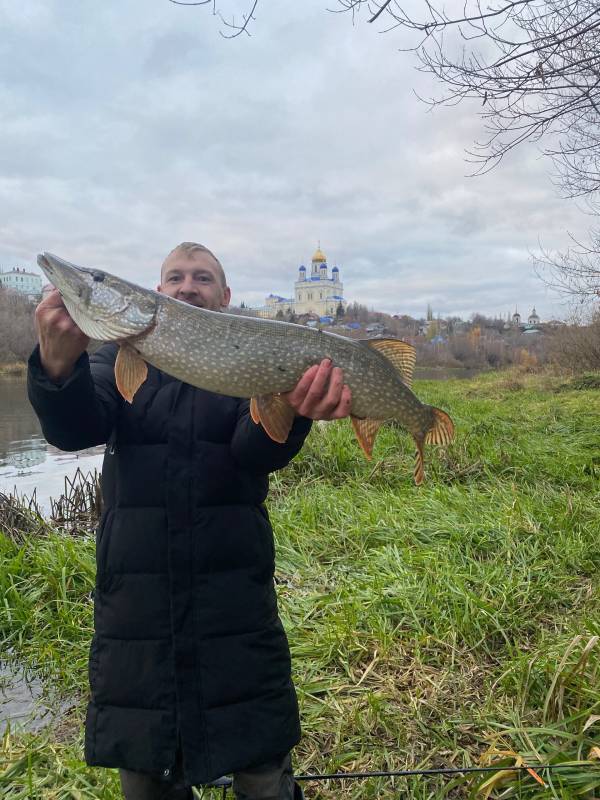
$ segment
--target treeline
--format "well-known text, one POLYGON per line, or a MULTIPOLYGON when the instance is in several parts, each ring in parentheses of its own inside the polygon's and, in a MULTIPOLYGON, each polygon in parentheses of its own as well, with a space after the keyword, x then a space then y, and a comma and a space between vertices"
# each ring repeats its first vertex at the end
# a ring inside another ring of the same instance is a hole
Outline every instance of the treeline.
POLYGON ((15 292, 0 289, 0 364, 10 364, 16 362, 23 362, 27 360, 37 340, 34 323, 35 304, 15 292))
MULTIPOLYGON (((506 320, 474 313, 468 321, 455 317, 431 320, 427 330, 423 332, 423 322, 407 315, 393 316, 370 310, 364 305, 356 303, 348 305, 343 321, 357 321, 364 327, 377 323, 384 327, 378 334, 397 336, 409 341, 416 347, 418 365, 451 368, 498 369, 515 366, 534 371, 537 367, 551 366, 571 372, 600 371, 600 311, 585 324, 542 324, 538 326, 539 333, 528 333, 512 327, 506 328, 506 320)), ((360 337, 365 333, 357 332, 353 335, 360 337)))
MULTIPOLYGON (((498 369, 515 365, 529 369, 549 365, 570 371, 600 371, 600 312, 586 325, 577 324, 552 326, 540 325, 541 332, 536 334, 523 333, 516 329, 506 329, 504 321, 475 314, 466 322, 458 318, 431 321, 427 331, 423 332, 423 322, 406 315, 394 316, 371 310, 362 304, 352 303, 336 321, 338 326, 351 322, 360 323, 361 330, 344 330, 335 326, 334 331, 356 338, 365 338, 365 328, 376 323, 380 326, 375 335, 391 335, 410 341, 417 349, 417 363, 422 366, 461 367, 480 369, 498 369)), ((0 289, 0 365, 26 361, 37 340, 34 323, 35 304, 16 293, 0 289)), ((245 309, 232 309, 233 313, 253 313, 245 309)))
POLYGON ((566 370, 573 371, 585 370, 600 371, 600 313, 597 313, 589 325, 583 326, 570 325, 562 327, 553 338, 552 347, 552 359, 560 367, 566 370))

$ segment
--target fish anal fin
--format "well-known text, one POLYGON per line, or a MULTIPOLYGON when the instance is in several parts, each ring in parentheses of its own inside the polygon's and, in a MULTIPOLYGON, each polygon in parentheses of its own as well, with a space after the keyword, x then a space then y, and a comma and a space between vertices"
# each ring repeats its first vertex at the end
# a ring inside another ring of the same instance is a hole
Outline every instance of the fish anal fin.
POLYGON ((433 414, 433 425, 430 427, 425 436, 425 441, 427 444, 446 445, 450 443, 454 437, 454 423, 448 414, 440 409, 435 407, 430 407, 433 414))
POLYGON ((415 485, 419 486, 423 484, 425 478, 424 465, 423 445, 423 441, 415 438, 415 442, 416 448, 415 455, 414 478, 415 485))
POLYGON ((134 348, 126 344, 121 344, 115 362, 115 378, 117 387, 120 393, 127 402, 132 403, 134 396, 139 388, 147 378, 148 369, 145 361, 134 348))
MULTIPOLYGON (((268 436, 273 440, 282 444, 286 442, 295 417, 295 412, 284 397, 280 395, 261 395, 251 399, 251 416, 253 409, 268 436)), ((252 418, 257 422, 253 414, 252 418)))
POLYGON ((404 384, 410 388, 412 385, 415 362, 416 362, 416 352, 413 346, 403 341, 395 339, 370 339, 362 341, 369 347, 381 353, 393 366, 399 374, 404 384))
POLYGON ((364 452, 367 459, 371 461, 372 455, 373 447, 378 430, 382 424, 381 420, 367 418, 361 419, 351 415, 351 420, 355 434, 361 447, 364 452))
POLYGON ((252 419, 255 424, 260 424, 260 416, 258 408, 257 399, 255 396, 250 399, 250 415, 252 419))

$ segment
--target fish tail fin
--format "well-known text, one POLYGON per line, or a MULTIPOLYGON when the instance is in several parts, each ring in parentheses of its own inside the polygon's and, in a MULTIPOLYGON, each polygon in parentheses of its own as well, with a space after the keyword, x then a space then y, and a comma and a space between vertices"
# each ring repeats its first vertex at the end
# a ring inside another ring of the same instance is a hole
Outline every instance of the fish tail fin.
POLYGON ((421 485, 424 481, 425 476, 424 467, 424 463, 423 444, 447 445, 454 439, 454 423, 447 413, 436 407, 428 407, 431 413, 431 425, 419 436, 414 436, 416 446, 414 474, 414 480, 416 485, 421 485))

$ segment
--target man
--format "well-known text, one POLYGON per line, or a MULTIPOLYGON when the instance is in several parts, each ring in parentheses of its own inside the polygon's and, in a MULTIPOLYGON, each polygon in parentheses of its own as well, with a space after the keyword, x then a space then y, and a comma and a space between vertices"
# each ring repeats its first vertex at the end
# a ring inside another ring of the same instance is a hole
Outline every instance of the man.
MULTIPOLYGON (((294 784, 289 753, 300 737, 297 704, 290 673, 289 645, 278 617, 273 580, 274 556, 272 532, 265 507, 269 472, 282 468, 298 453, 314 419, 335 419, 349 415, 351 397, 340 370, 327 360, 310 368, 286 397, 298 414, 285 444, 276 444, 249 418, 249 401, 217 395, 186 385, 152 367, 131 405, 123 401, 115 385, 114 368, 117 346, 109 343, 88 359, 88 340, 69 316, 58 292, 53 290, 35 310, 40 344, 29 359, 29 395, 48 441, 67 451, 107 443, 102 475, 104 506, 97 537, 97 572, 95 598, 95 633, 90 652, 91 697, 86 722, 86 760, 90 765, 118 767, 126 800, 191 799, 191 787, 233 772, 235 793, 240 800, 291 800, 301 794, 294 784)), ((199 307, 222 312, 232 296, 220 262, 205 246, 185 242, 174 249, 163 263, 158 291, 199 307)))

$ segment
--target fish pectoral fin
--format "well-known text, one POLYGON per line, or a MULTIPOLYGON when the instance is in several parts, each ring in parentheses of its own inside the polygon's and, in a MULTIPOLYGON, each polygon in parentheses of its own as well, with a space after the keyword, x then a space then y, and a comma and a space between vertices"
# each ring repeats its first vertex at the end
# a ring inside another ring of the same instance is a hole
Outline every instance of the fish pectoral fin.
POLYGON ((394 339, 368 339, 362 341, 370 348, 378 351, 392 364, 394 368, 399 374, 404 384, 410 388, 412 385, 414 368, 416 360, 416 352, 413 346, 400 340, 394 339))
POLYGON ((415 485, 419 486, 419 485, 423 484, 425 478, 424 465, 423 445, 423 441, 415 438, 416 450, 415 455, 414 478, 415 485))
POLYGON ((433 414, 433 424, 424 437, 427 444, 446 445, 450 443, 454 437, 454 423, 447 413, 436 407, 431 407, 433 414))
POLYGON ((362 419, 351 415, 351 421, 358 441, 368 460, 371 460, 374 443, 379 428, 383 424, 381 420, 372 419, 368 418, 362 419))
POLYGON ((272 440, 281 444, 286 442, 295 418, 295 412, 286 399, 281 395, 271 395, 256 396, 251 399, 250 410, 252 418, 255 422, 260 421, 265 431, 272 440))
POLYGON ((115 363, 115 377, 117 387, 120 393, 127 402, 132 403, 134 395, 147 378, 148 369, 145 361, 134 348, 126 344, 122 344, 119 349, 115 363))

